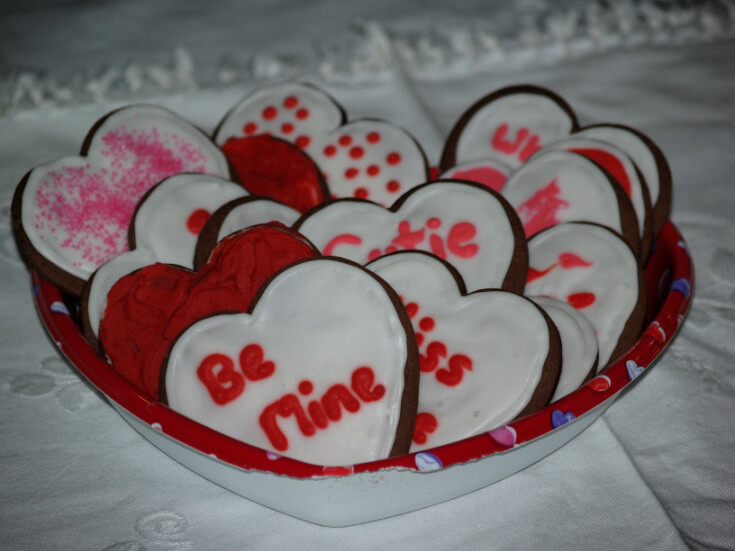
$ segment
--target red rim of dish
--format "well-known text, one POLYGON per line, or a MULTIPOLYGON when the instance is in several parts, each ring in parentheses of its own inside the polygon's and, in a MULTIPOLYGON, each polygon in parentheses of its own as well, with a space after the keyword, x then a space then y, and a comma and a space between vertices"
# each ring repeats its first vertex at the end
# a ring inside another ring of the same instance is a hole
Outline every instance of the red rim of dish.
POLYGON ((485 433, 460 441, 424 451, 393 458, 340 467, 319 466, 280 456, 221 434, 182 415, 146 396, 121 376, 92 349, 70 315, 59 289, 42 279, 34 270, 31 277, 38 312, 47 330, 62 352, 85 378, 111 400, 144 423, 190 447, 239 468, 267 472, 299 478, 345 475, 391 468, 419 470, 434 470, 482 458, 530 442, 587 413, 624 389, 649 367, 663 351, 679 329, 690 304, 694 285, 694 269, 687 247, 679 231, 671 222, 666 222, 645 269, 649 298, 647 311, 655 312, 642 335, 626 354, 576 391, 537 412, 485 433))

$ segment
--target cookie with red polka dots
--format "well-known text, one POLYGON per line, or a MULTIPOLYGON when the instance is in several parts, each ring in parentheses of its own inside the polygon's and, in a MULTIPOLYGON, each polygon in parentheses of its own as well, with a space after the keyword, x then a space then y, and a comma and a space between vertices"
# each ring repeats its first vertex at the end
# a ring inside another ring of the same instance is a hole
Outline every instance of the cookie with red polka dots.
POLYGON ((536 304, 519 294, 497 289, 467 293, 461 277, 449 264, 435 256, 422 251, 401 251, 378 258, 366 265, 394 288, 403 301, 414 328, 419 349, 420 382, 418 415, 411 452, 445 444, 484 432, 544 407, 549 401, 558 382, 561 366, 561 342, 556 328, 549 318, 536 304))
POLYGON ((333 197, 351 197, 366 198, 381 204, 391 204, 400 194, 429 179, 429 169, 425 154, 416 139, 403 129, 389 122, 377 119, 359 119, 348 121, 345 110, 330 96, 315 86, 303 83, 287 82, 254 91, 228 112, 217 128, 214 138, 227 154, 244 137, 266 134, 287 140, 299 147, 317 163, 325 177, 333 197))

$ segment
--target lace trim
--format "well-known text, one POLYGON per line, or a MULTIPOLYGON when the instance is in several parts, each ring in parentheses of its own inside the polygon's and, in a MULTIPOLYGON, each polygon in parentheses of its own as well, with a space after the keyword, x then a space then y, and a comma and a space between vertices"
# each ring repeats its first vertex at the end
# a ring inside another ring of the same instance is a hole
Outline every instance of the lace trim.
POLYGON ((292 77, 315 72, 326 81, 355 84, 386 78, 397 68, 415 79, 442 80, 489 68, 516 68, 536 64, 547 64, 607 51, 651 45, 676 45, 727 39, 735 36, 735 0, 684 1, 661 4, 654 0, 595 0, 580 7, 556 8, 521 18, 519 28, 501 31, 484 22, 433 28, 417 33, 390 33, 378 23, 370 22, 357 26, 350 44, 331 45, 321 44, 304 53, 278 56, 265 53, 256 54, 246 66, 223 60, 214 76, 200 82, 192 55, 184 48, 177 48, 164 64, 131 63, 125 66, 102 69, 93 77, 80 72, 64 82, 32 72, 17 72, 0 82, 0 115, 25 110, 88 103, 140 100, 160 95, 292 77))

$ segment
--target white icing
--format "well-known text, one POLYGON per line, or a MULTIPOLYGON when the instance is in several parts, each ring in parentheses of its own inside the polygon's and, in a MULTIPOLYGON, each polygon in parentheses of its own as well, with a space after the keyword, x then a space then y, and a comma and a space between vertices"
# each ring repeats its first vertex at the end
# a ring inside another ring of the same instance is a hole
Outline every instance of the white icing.
POLYGON ((218 233, 218 241, 230 234, 253 225, 275 221, 291 226, 301 215, 298 211, 281 203, 270 199, 252 197, 230 210, 221 223, 218 233))
POLYGON ((529 296, 548 296, 567 302, 570 296, 579 293, 593 293, 595 302, 583 308, 578 308, 593 325, 599 344, 599 369, 607 365, 625 327, 639 300, 639 268, 636 258, 626 243, 616 234, 606 229, 595 225, 579 223, 564 223, 550 228, 529 239, 529 261, 531 269, 546 274, 534 279, 530 276, 524 292, 529 296), (591 265, 585 267, 577 262, 564 264, 562 255, 575 255, 591 265))
POLYGON ((344 112, 327 94, 312 86, 299 83, 285 83, 260 89, 242 100, 225 118, 217 132, 215 140, 222 146, 229 138, 266 133, 287 140, 302 148, 318 165, 326 177, 330 191, 334 197, 362 197, 383 204, 390 204, 402 193, 428 179, 426 164, 421 147, 406 131, 388 122, 374 119, 360 119, 344 124, 344 112))
POLYGON ((139 248, 119 254, 114 257, 97 269, 89 289, 87 304, 87 315, 90 326, 94 335, 98 337, 99 325, 107 303, 107 295, 115 283, 124 276, 138 269, 155 262, 156 258, 151 250, 144 248, 139 248))
POLYGON ((447 259, 460 272, 469 290, 502 286, 516 250, 516 243, 509 217, 499 199, 486 188, 457 181, 446 180, 434 182, 411 191, 396 212, 366 201, 337 200, 313 211, 300 221, 296 229, 312 241, 323 254, 341 256, 363 264, 384 253, 394 250, 412 248, 434 252, 431 245, 432 235, 443 245, 447 259), (475 234, 462 240, 462 244, 473 248, 471 256, 464 258, 454 253, 449 245, 456 225, 474 226, 475 234), (424 232, 421 240, 408 245, 395 242, 401 228, 424 232), (339 236, 347 236, 349 241, 334 245, 339 236), (438 221, 440 226, 432 228, 432 221, 438 221))
POLYGON ((542 314, 536 306, 520 295, 500 290, 480 291, 463 296, 453 275, 441 261, 427 254, 414 251, 405 251, 379 258, 367 266, 390 284, 402 298, 404 304, 418 304, 418 309, 414 315, 408 306, 414 328, 420 341, 419 354, 426 356, 431 343, 439 342, 445 344, 447 354, 432 371, 421 371, 418 413, 432 413, 438 422, 436 430, 428 434, 425 443, 413 443, 411 452, 448 443, 486 431, 513 419, 526 407, 538 386, 549 351, 550 340, 548 326, 542 314), (462 354, 471 360, 471 370, 463 368, 461 379, 456 385, 448 385, 437 376, 438 371, 449 368, 451 357, 462 354), (422 327, 422 319, 431 318, 436 324, 422 327))
POLYGON ((150 249, 156 261, 192 268, 195 249, 199 233, 188 229, 189 218, 197 212, 201 213, 199 230, 208 217, 218 208, 231 200, 250 195, 240 184, 212 176, 197 174, 181 174, 169 178, 157 184, 139 205, 133 221, 137 247, 150 249))
POLYGON ((490 158, 483 159, 461 163, 441 173, 439 179, 464 179, 478 182, 497 191, 501 191, 513 169, 506 164, 496 159, 490 158))
POLYGON ((529 237, 552 223, 571 221, 584 221, 602 224, 620 233, 623 231, 619 204, 612 184, 606 174, 596 164, 582 156, 564 151, 544 151, 535 156, 511 175, 501 193, 517 211, 529 237))
POLYGON ((575 135, 600 140, 612 144, 627 153, 642 173, 650 194, 651 202, 655 205, 658 200, 660 192, 660 176, 655 157, 645 142, 637 134, 622 127, 601 125, 587 128, 580 131, 575 135))
POLYGON ((616 146, 594 138, 580 138, 578 133, 571 137, 558 140, 546 146, 543 150, 569 151, 575 149, 592 149, 601 151, 616 158, 620 163, 630 185, 630 193, 628 193, 637 216, 638 222, 639 234, 642 238, 644 233, 647 219, 650 215, 643 193, 648 193, 648 189, 643 190, 647 184, 639 176, 633 161, 623 150, 616 146))
POLYGON ((101 264, 127 249, 127 229, 137 202, 147 190, 163 178, 175 173, 189 171, 206 173, 226 177, 230 174, 225 157, 204 134, 170 111, 159 107, 138 105, 121 109, 108 116, 96 130, 86 157, 72 156, 40 166, 31 171, 22 198, 22 224, 33 246, 42 256, 74 276, 85 279, 101 264))
POLYGON ((306 461, 326 465, 340 465, 385 458, 392 448, 398 423, 408 345, 408 338, 394 304, 382 285, 367 271, 335 259, 316 259, 297 264, 283 271, 268 284, 251 314, 219 315, 198 322, 185 331, 172 347, 165 378, 166 394, 173 409, 219 431, 254 445, 306 461), (385 394, 379 401, 360 403, 359 411, 354 413, 343 410, 340 421, 330 421, 326 429, 317 429, 313 437, 303 437, 292 417, 279 417, 277 423, 288 439, 288 449, 275 449, 259 423, 259 417, 267 406, 288 393, 296 395, 305 409, 310 400, 318 399, 333 385, 341 383, 349 387, 352 371, 362 366, 372 367, 376 382, 385 386, 385 394), (247 380, 242 394, 224 405, 217 405, 197 376, 197 370, 204 358, 215 352, 232 357, 237 370, 240 350, 252 343, 261 345, 265 359, 275 362, 274 375, 260 380, 247 380), (313 391, 306 397, 299 392, 299 385, 304 379, 313 382, 313 391))
POLYGON ((574 122, 568 113, 555 101, 546 95, 524 91, 502 95, 482 106, 464 126, 457 140, 455 158, 458 163, 490 157, 497 159, 514 168, 519 166, 532 154, 545 145, 570 133, 574 126, 574 122), (502 140, 506 145, 499 148, 495 145, 502 140))
POLYGON ((558 329, 562 345, 562 366, 559 380, 551 401, 555 401, 572 392, 582 385, 592 370, 598 357, 598 343, 594 328, 586 317, 574 308, 565 302, 549 297, 534 296, 530 298, 544 309, 558 329))

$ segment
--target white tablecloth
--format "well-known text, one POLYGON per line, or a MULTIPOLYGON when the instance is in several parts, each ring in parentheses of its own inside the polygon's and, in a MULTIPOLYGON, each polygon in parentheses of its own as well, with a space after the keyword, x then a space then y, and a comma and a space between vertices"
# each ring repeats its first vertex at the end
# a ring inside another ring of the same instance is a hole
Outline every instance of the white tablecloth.
POLYGON ((64 8, 36 3, 5 9, 0 21, 0 340, 0 548, 17 549, 395 549, 735 549, 735 182, 735 5, 730 1, 664 5, 652 2, 566 3, 552 7, 540 0, 517 3, 515 8, 492 2, 449 2, 430 8, 423 2, 303 2, 247 3, 144 2, 80 3, 64 8), (265 79, 297 76, 318 82, 341 100, 352 116, 367 115, 388 118, 414 132, 436 163, 444 136, 462 110, 481 95, 506 84, 528 82, 550 87, 569 101, 584 123, 619 122, 640 128, 659 144, 671 163, 674 182, 673 221, 683 233, 695 261, 697 281, 692 309, 679 335, 651 372, 579 437, 544 460, 503 481, 447 503, 381 521, 340 529, 319 527, 270 510, 235 495, 190 472, 143 440, 68 365, 47 337, 33 307, 28 273, 14 246, 9 213, 13 189, 28 169, 47 160, 76 153, 90 124, 119 104, 140 100, 162 103, 209 130, 238 98, 265 79))

